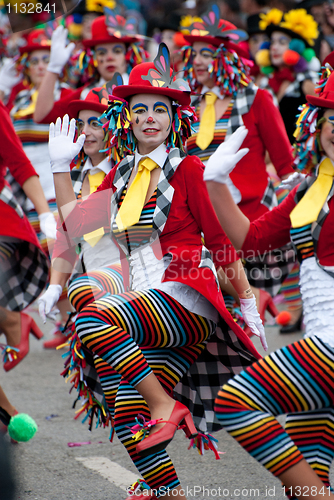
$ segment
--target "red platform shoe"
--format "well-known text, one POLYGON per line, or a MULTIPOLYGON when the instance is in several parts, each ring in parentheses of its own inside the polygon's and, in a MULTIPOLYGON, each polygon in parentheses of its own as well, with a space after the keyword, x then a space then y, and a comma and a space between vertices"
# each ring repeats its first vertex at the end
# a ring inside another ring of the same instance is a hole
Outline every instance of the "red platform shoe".
POLYGON ((21 339, 19 344, 13 347, 19 351, 15 353, 14 359, 6 361, 3 366, 5 371, 7 372, 13 368, 28 354, 29 350, 29 334, 32 333, 37 339, 41 339, 43 337, 43 333, 36 324, 34 320, 27 314, 20 312, 21 320, 21 339))
MULTIPOLYGON (((259 314, 264 325, 265 323, 265 312, 267 311, 275 318, 279 315, 279 311, 276 306, 273 300, 273 299, 269 293, 261 289, 259 289, 260 294, 259 295, 259 314)), ((250 337, 254 334, 253 333, 247 325, 244 329, 245 333, 250 337)))
POLYGON ((160 451, 164 450, 173 438, 176 431, 180 425, 184 426, 184 430, 188 438, 195 437, 198 433, 196 429, 189 409, 178 401, 176 401, 171 415, 169 419, 159 431, 146 437, 137 445, 136 449, 137 453, 144 457, 160 451))
POLYGON ((42 344, 45 349, 56 349, 60 346, 66 343, 67 339, 67 337, 63 332, 64 328, 62 326, 61 322, 57 322, 55 326, 55 327, 51 333, 52 337, 51 339, 46 341, 42 344))

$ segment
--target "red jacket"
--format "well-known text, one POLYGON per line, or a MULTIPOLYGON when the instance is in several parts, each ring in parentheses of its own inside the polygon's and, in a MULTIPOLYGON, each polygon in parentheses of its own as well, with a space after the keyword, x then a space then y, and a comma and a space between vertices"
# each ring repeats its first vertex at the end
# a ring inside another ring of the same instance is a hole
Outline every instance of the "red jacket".
POLYGON ((283 121, 279 111, 274 104, 271 96, 266 90, 258 89, 253 103, 248 112, 241 116, 248 131, 247 135, 240 148, 249 148, 247 155, 239 161, 235 169, 231 172, 230 177, 232 181, 241 193, 242 199, 238 206, 250 220, 255 220, 269 210, 261 201, 268 184, 269 176, 266 169, 265 158, 267 150, 271 160, 280 178, 294 172, 292 166, 293 162, 292 149, 286 133, 283 121))
MULTIPOLYGON (((295 197, 298 186, 289 193, 289 194, 281 204, 251 223, 250 227, 242 248, 243 257, 247 258, 248 252, 258 251, 261 255, 266 251, 281 247, 290 241, 290 231, 291 227, 290 214, 294 207, 296 206, 295 197)), ((316 252, 318 258, 321 265, 328 266, 334 266, 334 196, 328 202, 329 212, 324 222, 320 232, 316 252)))
MULTIPOLYGON (((75 100, 79 100, 81 93, 86 86, 74 90, 69 88, 68 89, 64 88, 61 89, 60 98, 59 100, 55 102, 53 107, 47 115, 41 120, 38 123, 48 124, 56 121, 58 117, 62 118, 65 114, 69 114, 68 106, 71 101, 75 100)), ((6 106, 9 111, 13 108, 18 93, 29 88, 30 87, 21 82, 13 87, 13 88, 6 106)), ((70 118, 76 117, 71 115, 70 118)))
MULTIPOLYGON (((17 182, 22 186, 27 179, 37 174, 31 163, 23 151, 21 143, 16 134, 11 120, 8 111, 0 100, 0 191, 2 190, 6 182, 4 178, 7 167, 17 182)), ((11 206, 0 200, 0 235, 18 238, 32 243, 41 248, 35 233, 26 217, 21 218, 11 206)))
MULTIPOLYGON (((168 213, 167 219, 159 236, 151 245, 157 259, 168 253, 172 253, 172 261, 165 273, 163 281, 176 281, 184 283, 197 290, 213 304, 229 326, 248 349, 256 358, 260 357, 249 338, 235 322, 225 306, 222 295, 219 290, 210 259, 203 259, 201 235, 203 231, 206 248, 210 251, 213 261, 217 268, 236 261, 238 257, 232 245, 222 230, 210 201, 203 178, 204 166, 198 158, 187 156, 180 163, 166 185, 165 166, 158 184, 157 206, 161 206, 162 198, 167 202, 163 204, 163 213, 168 213), (173 187, 172 200, 170 204, 164 194, 160 193, 160 184, 168 189, 165 194, 168 198, 173 187)), ((97 191, 75 207, 65 221, 64 227, 67 237, 75 238, 103 226, 109 225, 115 215, 111 210, 111 203, 114 193, 121 193, 133 168, 133 157, 127 157, 108 174, 97 191), (114 180, 117 172, 118 178, 114 180)), ((129 268, 124 254, 121 250, 122 271, 125 289, 129 286, 129 268)), ((53 252, 53 258, 62 255, 59 247, 53 252)), ((159 223, 155 213, 153 219, 153 227, 159 223)))

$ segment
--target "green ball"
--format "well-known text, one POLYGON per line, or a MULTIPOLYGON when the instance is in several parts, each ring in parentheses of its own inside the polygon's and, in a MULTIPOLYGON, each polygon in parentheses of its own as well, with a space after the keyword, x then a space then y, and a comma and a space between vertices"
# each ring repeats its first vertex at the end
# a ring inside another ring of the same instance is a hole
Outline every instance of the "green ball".
POLYGON ((261 67, 261 72, 266 75, 269 75, 274 72, 274 68, 271 66, 261 67))
POLYGON ((310 62, 313 57, 315 57, 315 53, 313 49, 311 48, 307 48, 303 51, 302 55, 308 63, 309 62, 310 62))
POLYGON ((20 441, 25 442, 30 440, 36 433, 38 429, 36 422, 28 414, 21 413, 12 417, 8 426, 8 432, 10 437, 16 441, 20 441))

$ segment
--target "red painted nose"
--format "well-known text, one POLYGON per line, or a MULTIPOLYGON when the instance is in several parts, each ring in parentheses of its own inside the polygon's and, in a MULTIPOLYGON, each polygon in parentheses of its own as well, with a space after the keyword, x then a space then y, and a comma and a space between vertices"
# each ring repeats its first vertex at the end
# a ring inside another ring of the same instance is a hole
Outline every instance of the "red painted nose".
POLYGON ((153 117, 149 116, 151 117, 148 117, 147 121, 148 123, 152 123, 153 121, 153 117))

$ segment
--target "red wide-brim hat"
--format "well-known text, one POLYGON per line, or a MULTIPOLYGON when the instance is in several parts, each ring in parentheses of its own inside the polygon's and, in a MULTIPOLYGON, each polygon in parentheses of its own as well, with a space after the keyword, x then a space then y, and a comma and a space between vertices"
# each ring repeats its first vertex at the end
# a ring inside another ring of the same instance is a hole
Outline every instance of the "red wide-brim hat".
MULTIPOLYGON (((326 84, 319 96, 307 95, 306 98, 309 103, 315 106, 325 108, 334 109, 334 70, 330 75, 326 84)), ((334 63, 333 52, 323 61, 323 66, 327 62, 332 65, 334 63)))
POLYGON ((158 83, 158 79, 153 81, 153 85, 149 80, 142 79, 142 76, 147 77, 151 69, 156 73, 156 68, 153 62, 145 62, 147 63, 142 63, 133 68, 129 76, 129 85, 121 85, 114 88, 112 94, 114 96, 126 99, 133 95, 142 94, 151 94, 164 95, 168 97, 182 105, 188 106, 190 103, 190 91, 188 92, 181 90, 174 89, 169 86, 159 86, 161 83, 161 79, 158 83))
POLYGON ((334 91, 326 93, 324 92, 323 91, 322 96, 326 94, 326 97, 316 97, 311 95, 307 95, 306 98, 309 103, 315 106, 325 108, 334 109, 334 91))
POLYGON ((19 48, 19 51, 21 55, 25 53, 30 53, 37 50, 45 50, 50 51, 51 47, 51 43, 47 44, 30 44, 19 48))
POLYGON ((47 36, 43 29, 39 28, 31 31, 26 37, 27 43, 26 45, 19 48, 20 54, 27 53, 37 50, 46 50, 50 51, 51 47, 51 40, 47 36))
POLYGON ((85 48, 93 47, 99 44, 112 43, 122 43, 129 44, 138 42, 142 37, 139 35, 132 34, 127 35, 115 32, 114 34, 109 34, 106 23, 106 16, 100 16, 93 21, 91 28, 92 38, 90 39, 84 39, 82 42, 85 48))
POLYGON ((106 111, 108 107, 108 93, 105 87, 97 87, 92 89, 91 89, 84 100, 74 100, 69 103, 68 108, 70 116, 77 116, 80 110, 90 110, 98 112, 100 115, 106 111))

